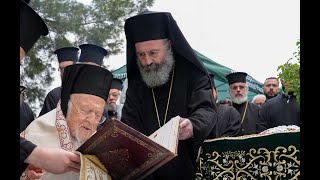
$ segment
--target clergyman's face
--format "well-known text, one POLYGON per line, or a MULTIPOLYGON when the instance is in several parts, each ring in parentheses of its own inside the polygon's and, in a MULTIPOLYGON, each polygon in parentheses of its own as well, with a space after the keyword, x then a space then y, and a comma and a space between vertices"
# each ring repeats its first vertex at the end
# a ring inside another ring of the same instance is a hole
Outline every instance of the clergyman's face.
POLYGON ((107 101, 107 104, 111 105, 115 110, 116 108, 116 102, 120 94, 120 91, 117 89, 110 89, 107 101))
POLYGON ((102 98, 94 95, 86 94, 72 94, 70 98, 71 102, 69 100, 68 110, 66 119, 70 132, 71 136, 77 139, 81 142, 83 142, 90 138, 94 134, 96 130, 100 120, 101 120, 105 104, 105 100, 102 98))
POLYGON ((271 98, 275 96, 279 93, 279 83, 277 79, 267 79, 264 84, 263 87, 264 94, 269 98, 271 98))
POLYGON ((248 90, 246 86, 246 83, 241 82, 237 82, 232 84, 229 86, 229 91, 231 98, 232 102, 237 104, 241 104, 247 101, 247 94, 248 90))
POLYGON ((155 87, 160 86, 168 82, 170 75, 174 65, 174 60, 173 53, 171 49, 170 40, 161 39, 159 40, 153 40, 135 43, 136 48, 137 64, 143 80, 147 86, 152 88, 155 87))
MULTIPOLYGON (((136 53, 137 57, 143 67, 149 67, 153 64, 160 64, 163 62, 166 52, 166 50, 164 44, 163 39, 160 39, 156 40, 152 40, 135 43, 136 53)), ((150 70, 152 70, 151 67, 150 70)))
POLYGON ((65 68, 70 65, 74 64, 74 61, 64 61, 60 63, 59 64, 59 70, 61 78, 63 77, 63 73, 65 68))

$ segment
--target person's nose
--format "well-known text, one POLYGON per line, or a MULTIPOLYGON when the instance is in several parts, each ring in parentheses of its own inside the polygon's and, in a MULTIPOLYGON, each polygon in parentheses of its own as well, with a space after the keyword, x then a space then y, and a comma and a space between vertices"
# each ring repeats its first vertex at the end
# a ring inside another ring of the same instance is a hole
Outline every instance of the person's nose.
POLYGON ((146 65, 149 66, 153 64, 153 62, 151 56, 150 56, 147 54, 146 53, 145 59, 146 65))

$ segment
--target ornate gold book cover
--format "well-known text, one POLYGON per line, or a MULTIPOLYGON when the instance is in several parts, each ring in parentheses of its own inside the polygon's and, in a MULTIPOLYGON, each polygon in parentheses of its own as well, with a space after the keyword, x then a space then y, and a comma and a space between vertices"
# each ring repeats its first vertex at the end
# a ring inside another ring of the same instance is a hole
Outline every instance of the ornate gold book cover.
POLYGON ((141 179, 148 175, 176 156, 177 154, 160 145, 141 133, 121 122, 117 120, 110 120, 96 133, 80 147, 76 150, 84 154, 95 155, 105 167, 112 179, 141 179))

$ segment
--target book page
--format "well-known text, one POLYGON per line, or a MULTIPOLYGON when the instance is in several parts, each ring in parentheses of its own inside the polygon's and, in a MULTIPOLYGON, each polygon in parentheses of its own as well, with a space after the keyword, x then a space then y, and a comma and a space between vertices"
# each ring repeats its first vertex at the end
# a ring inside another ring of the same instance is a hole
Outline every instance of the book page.
POLYGON ((166 148, 172 152, 176 154, 177 152, 178 139, 179 133, 178 135, 179 127, 180 116, 176 116, 169 121, 167 123, 152 134, 149 137, 150 139, 166 148))
POLYGON ((79 152, 75 152, 80 155, 81 163, 81 167, 80 171, 79 180, 86 180, 91 179, 94 177, 99 177, 99 179, 104 180, 111 180, 111 177, 107 174, 107 170, 106 169, 101 163, 98 159, 98 158, 92 155, 84 155, 79 152))

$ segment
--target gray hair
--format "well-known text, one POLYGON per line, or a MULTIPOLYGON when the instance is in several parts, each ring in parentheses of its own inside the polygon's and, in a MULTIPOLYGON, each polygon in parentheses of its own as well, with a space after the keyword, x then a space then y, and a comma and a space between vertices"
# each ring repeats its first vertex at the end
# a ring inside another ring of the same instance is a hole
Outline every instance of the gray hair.
POLYGON ((266 101, 266 96, 263 94, 258 94, 254 96, 252 100, 252 102, 253 104, 256 99, 261 97, 265 99, 266 101))

